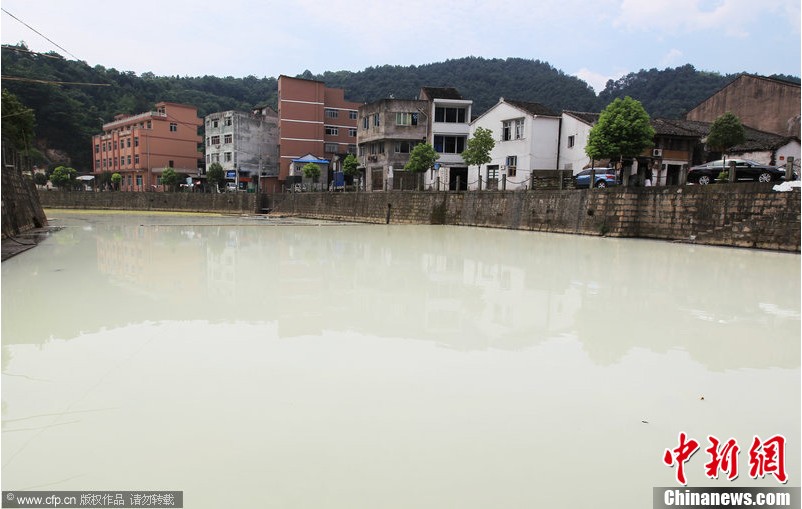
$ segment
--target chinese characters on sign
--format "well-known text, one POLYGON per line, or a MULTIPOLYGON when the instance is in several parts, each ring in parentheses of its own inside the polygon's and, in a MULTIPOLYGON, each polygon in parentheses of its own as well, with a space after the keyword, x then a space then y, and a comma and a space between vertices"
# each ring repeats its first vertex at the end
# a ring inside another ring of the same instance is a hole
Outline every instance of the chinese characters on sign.
MULTIPOLYGON (((754 436, 753 440, 748 452, 749 462, 749 476, 754 479, 762 478, 768 475, 773 475, 779 483, 784 483, 788 480, 785 468, 785 437, 781 435, 775 435, 765 440, 761 440, 759 436, 754 436)), ((705 475, 712 479, 718 479, 720 473, 726 474, 727 480, 731 481, 737 478, 739 474, 737 461, 740 448, 736 440, 731 438, 724 442, 713 436, 708 436, 709 447, 705 449, 709 459, 705 466, 705 475)), ((676 466, 676 479, 679 484, 686 485, 685 465, 700 448, 699 442, 687 436, 684 432, 679 432, 678 445, 675 449, 666 449, 663 458, 663 463, 670 467, 676 466)))

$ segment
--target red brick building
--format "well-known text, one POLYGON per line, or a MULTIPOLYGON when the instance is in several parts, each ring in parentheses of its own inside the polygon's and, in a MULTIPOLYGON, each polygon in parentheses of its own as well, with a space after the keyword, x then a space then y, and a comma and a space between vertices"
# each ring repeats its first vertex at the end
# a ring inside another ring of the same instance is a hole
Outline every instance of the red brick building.
MULTIPOLYGON (((272 191, 275 185, 283 185, 289 175, 297 174, 292 161, 311 154, 321 160, 328 160, 330 169, 337 168, 340 161, 349 153, 356 153, 356 142, 358 109, 361 104, 345 100, 343 89, 327 88, 323 82, 293 78, 282 75, 278 81, 279 153, 280 158, 278 182, 267 182, 266 191, 272 191)), ((320 179, 326 183, 325 172, 320 179)))
POLYGON ((178 174, 197 175, 201 154, 198 149, 202 139, 197 130, 202 124, 195 107, 169 102, 160 102, 155 105, 156 110, 135 115, 116 115, 114 121, 103 124, 103 133, 93 136, 93 174, 98 175, 104 172, 119 173, 122 177, 121 189, 131 191, 161 190, 160 176, 165 168, 173 168, 178 174))

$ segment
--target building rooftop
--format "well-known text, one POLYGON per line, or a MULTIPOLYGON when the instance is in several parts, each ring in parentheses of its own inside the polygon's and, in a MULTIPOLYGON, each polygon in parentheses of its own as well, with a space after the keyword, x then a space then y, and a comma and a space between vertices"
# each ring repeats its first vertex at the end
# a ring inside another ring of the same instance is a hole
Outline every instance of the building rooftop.
POLYGON ((553 116, 557 118, 560 114, 539 103, 515 100, 502 99, 503 101, 515 107, 534 115, 553 116))
POLYGON ((445 87, 441 88, 435 87, 421 87, 421 96, 425 96, 431 99, 441 99, 462 100, 464 99, 457 89, 450 87, 445 87))

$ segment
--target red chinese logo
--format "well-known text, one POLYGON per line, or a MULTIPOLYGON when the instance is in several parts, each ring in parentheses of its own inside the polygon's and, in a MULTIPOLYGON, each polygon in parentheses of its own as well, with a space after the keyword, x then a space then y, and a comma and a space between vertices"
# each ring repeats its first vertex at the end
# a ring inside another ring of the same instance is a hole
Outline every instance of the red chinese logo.
POLYGON ((663 462, 668 466, 673 466, 676 462, 677 466, 676 475, 677 482, 683 485, 687 485, 684 468, 684 465, 699 448, 698 442, 692 439, 686 441, 686 434, 682 431, 679 435, 679 446, 672 450, 666 449, 664 455, 663 462))
MULTIPOLYGON (((773 475, 780 483, 784 483, 788 480, 785 468, 785 437, 781 435, 775 435, 763 441, 757 436, 754 437, 749 452, 749 476, 755 479, 762 478, 766 475, 773 475)), ((731 438, 724 443, 711 434, 708 438, 709 445, 705 450, 710 460, 704 465, 706 477, 713 479, 718 479, 720 473, 726 474, 727 480, 732 481, 738 477, 738 456, 740 448, 735 439, 731 438)), ((676 466, 676 479, 679 484, 686 485, 685 465, 698 450, 700 446, 698 442, 682 432, 679 435, 679 445, 673 449, 666 449, 663 458, 663 463, 670 467, 676 466)))
POLYGON ((777 480, 781 483, 787 482, 787 476, 785 470, 785 437, 781 435, 775 435, 762 442, 758 436, 755 436, 749 451, 750 468, 749 473, 750 477, 755 478, 762 478, 767 474, 774 475, 777 480))

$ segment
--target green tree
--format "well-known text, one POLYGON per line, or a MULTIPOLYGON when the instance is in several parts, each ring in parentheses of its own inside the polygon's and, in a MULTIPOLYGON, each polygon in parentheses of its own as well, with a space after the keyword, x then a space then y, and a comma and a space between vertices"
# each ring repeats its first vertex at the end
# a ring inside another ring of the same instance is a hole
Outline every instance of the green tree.
POLYGON ((114 186, 114 190, 119 190, 123 179, 122 178, 121 174, 120 174, 116 172, 111 175, 111 181, 114 186))
POLYGON ((65 188, 70 189, 73 187, 77 176, 77 171, 71 167, 59 166, 54 170, 50 176, 50 179, 53 184, 61 189, 65 188))
POLYGON ((654 130, 650 123, 650 119, 640 102, 628 96, 622 99, 618 97, 604 109, 600 115, 598 122, 590 130, 585 151, 590 158, 595 160, 607 158, 620 160, 625 157, 634 157, 639 155, 647 148, 653 146, 654 130))
POLYGON ((358 170, 359 162, 357 158, 354 154, 348 154, 343 161, 343 174, 350 176, 354 176, 358 174, 358 170))
POLYGON ((38 172, 33 175, 33 179, 35 184, 40 187, 46 185, 48 180, 47 175, 44 173, 38 172))
POLYGON ((2 93, 2 126, 0 127, 4 140, 10 141, 18 151, 25 151, 34 143, 34 131, 35 119, 33 110, 26 107, 22 104, 14 94, 3 88, 2 93))
POLYGON ((478 127, 473 136, 467 140, 467 146, 465 150, 461 155, 466 164, 470 166, 478 166, 481 175, 481 165, 489 163, 491 160, 490 153, 495 145, 492 130, 478 127))
POLYGON ((716 119, 711 126, 706 142, 709 147, 721 152, 723 156, 731 148, 745 141, 745 133, 744 128, 739 118, 731 112, 727 112, 716 119))
POLYGON ((403 169, 419 173, 423 172, 433 167, 436 161, 440 156, 429 143, 421 143, 416 145, 410 154, 410 157, 403 169))
POLYGON ((311 179, 315 183, 317 183, 321 173, 320 167, 315 163, 309 162, 302 167, 302 171, 305 177, 311 179))
POLYGON ((179 176, 173 168, 168 167, 163 170, 161 177, 161 181, 164 186, 168 189, 173 191, 175 190, 175 186, 178 182, 179 176))
POLYGON ((207 182, 211 185, 213 185, 218 192, 225 182, 225 175, 224 171, 222 167, 219 163, 215 162, 210 165, 208 169, 206 174, 207 178, 207 182))

